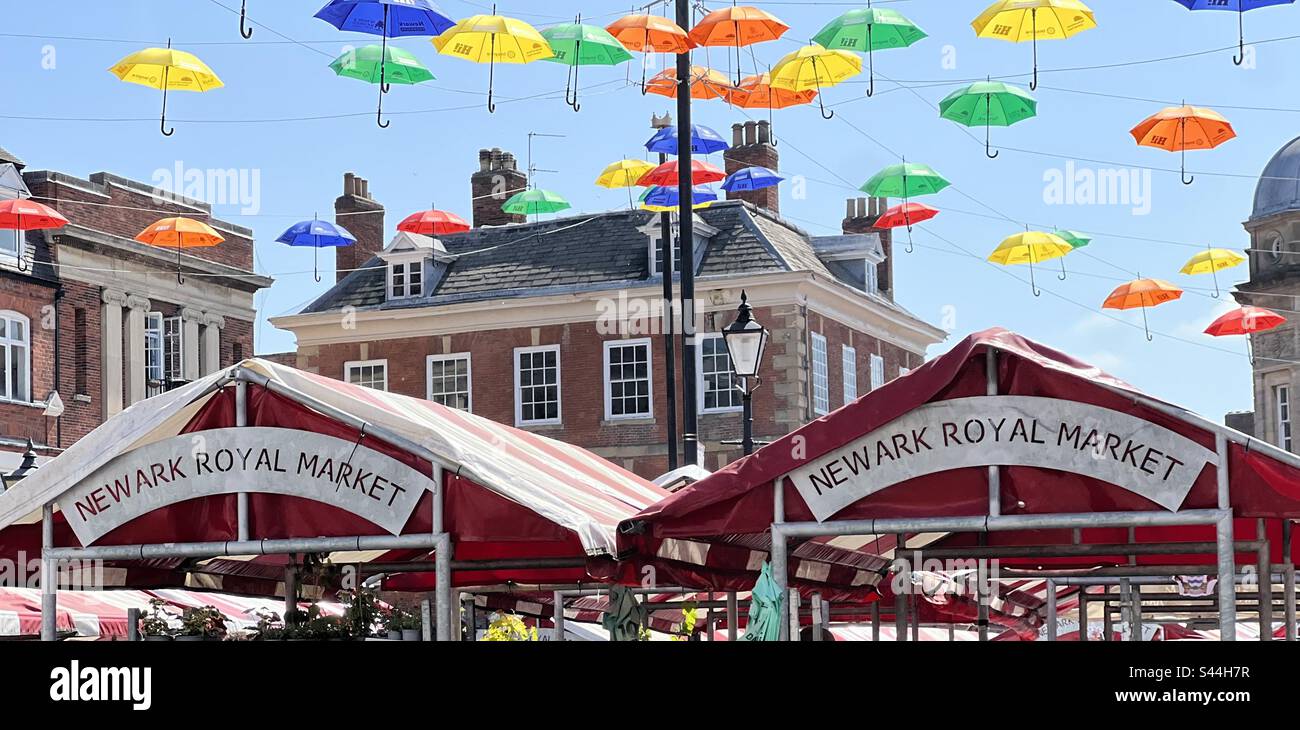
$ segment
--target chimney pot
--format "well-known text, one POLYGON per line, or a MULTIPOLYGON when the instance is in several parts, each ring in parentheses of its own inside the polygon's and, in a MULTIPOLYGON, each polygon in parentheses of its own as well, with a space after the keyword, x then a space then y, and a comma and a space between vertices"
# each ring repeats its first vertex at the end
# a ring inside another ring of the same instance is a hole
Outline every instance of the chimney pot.
POLYGON ((480 171, 484 172, 489 171, 490 165, 490 150, 483 148, 479 150, 479 155, 480 171))
POLYGON ((767 120, 762 120, 757 123, 757 141, 761 144, 766 144, 770 143, 771 136, 770 131, 770 124, 767 120))
POLYGON ((347 172, 344 176, 343 195, 348 196, 355 194, 355 174, 351 172, 347 172))
POLYGON ((856 209, 855 201, 852 197, 846 200, 846 218, 851 219, 855 217, 856 209))
POLYGON ((744 124, 744 129, 745 145, 751 145, 757 142, 756 128, 757 126, 755 122, 751 121, 744 124))
POLYGON ((732 125, 733 139, 732 147, 738 147, 743 145, 744 125, 741 123, 735 123, 732 125))

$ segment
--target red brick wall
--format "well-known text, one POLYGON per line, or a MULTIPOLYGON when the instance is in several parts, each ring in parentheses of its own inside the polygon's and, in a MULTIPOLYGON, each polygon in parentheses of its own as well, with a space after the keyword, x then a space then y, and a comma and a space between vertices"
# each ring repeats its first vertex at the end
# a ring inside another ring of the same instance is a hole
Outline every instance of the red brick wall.
MULTIPOLYGON (((779 170, 779 151, 771 143, 770 123, 765 120, 757 122, 749 122, 733 125, 733 145, 725 154, 725 170, 728 175, 746 167, 759 166, 767 168, 775 172, 779 170)), ((758 190, 746 192, 726 193, 727 200, 740 199, 775 213, 779 213, 779 186, 774 186, 758 190)))
POLYGON ((62 430, 61 440, 56 438, 52 443, 65 448, 92 430, 102 422, 103 415, 101 327, 102 302, 100 288, 79 282, 67 282, 64 289, 64 295, 59 305, 61 370, 58 390, 65 405, 65 412, 61 419, 62 430), (83 311, 85 326, 83 342, 79 342, 76 324, 78 308, 83 311), (84 384, 84 389, 78 387, 79 382, 84 384), (89 399, 76 397, 89 395, 89 399))
MULTIPOLYGON (((920 358, 897 346, 854 330, 839 322, 814 312, 809 314, 809 332, 824 335, 827 341, 828 374, 830 410, 833 411, 845 405, 843 386, 843 345, 855 348, 858 397, 871 392, 870 356, 874 354, 882 356, 884 363, 884 383, 889 382, 899 376, 899 367, 915 368, 924 362, 920 358)), ((808 352, 811 360, 811 339, 808 352)), ((811 388, 811 373, 808 381, 811 388)))
MULTIPOLYGON (((31 347, 31 370, 30 399, 41 400, 54 388, 53 375, 54 364, 53 355, 54 330, 52 317, 55 289, 20 277, 0 274, 0 310, 16 312, 28 318, 30 327, 29 340, 31 347)), ((38 445, 48 443, 47 432, 53 435, 53 425, 43 415, 41 407, 4 402, 0 402, 0 436, 11 439, 31 439, 38 445)), ((0 449, 12 449, 0 445, 0 449)))

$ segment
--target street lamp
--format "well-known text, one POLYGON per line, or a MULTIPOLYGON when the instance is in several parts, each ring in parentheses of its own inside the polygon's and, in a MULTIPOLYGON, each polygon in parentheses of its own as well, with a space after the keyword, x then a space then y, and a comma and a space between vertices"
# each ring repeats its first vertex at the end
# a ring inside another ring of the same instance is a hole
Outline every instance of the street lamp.
POLYGON ((769 332, 752 317, 752 308, 748 303, 746 294, 743 290, 736 320, 722 331, 733 371, 740 383, 736 386, 743 394, 743 431, 742 444, 744 455, 750 455, 754 450, 751 396, 761 383, 758 373, 765 347, 769 338, 769 332))

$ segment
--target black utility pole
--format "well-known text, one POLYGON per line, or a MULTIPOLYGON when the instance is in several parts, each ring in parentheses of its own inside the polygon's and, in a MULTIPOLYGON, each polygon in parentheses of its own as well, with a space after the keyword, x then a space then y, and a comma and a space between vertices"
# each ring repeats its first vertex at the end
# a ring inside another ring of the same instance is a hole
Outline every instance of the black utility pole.
MULTIPOLYGON (((663 292, 662 299, 663 313, 661 320, 663 331, 666 392, 667 462, 668 472, 679 468, 677 413, 676 356, 673 306, 674 300, 673 274, 674 270, 673 252, 673 234, 671 228, 671 214, 665 211, 660 214, 662 257, 661 274, 663 278, 663 292)), ((671 125, 671 116, 666 115, 663 119, 653 117, 652 128, 661 129, 671 125)), ((661 165, 667 161, 667 155, 661 151, 658 156, 661 165)))
MULTIPOLYGON (((696 370, 695 363, 696 336, 694 302, 693 207, 691 83, 691 57, 688 49, 676 57, 678 128, 679 203, 679 244, 681 260, 681 287, 683 410, 683 450, 686 463, 696 464, 700 462, 697 440, 696 370)), ((676 0, 676 22, 683 30, 691 27, 691 6, 689 0, 676 0)), ((665 251, 665 259, 671 259, 671 248, 665 251)))

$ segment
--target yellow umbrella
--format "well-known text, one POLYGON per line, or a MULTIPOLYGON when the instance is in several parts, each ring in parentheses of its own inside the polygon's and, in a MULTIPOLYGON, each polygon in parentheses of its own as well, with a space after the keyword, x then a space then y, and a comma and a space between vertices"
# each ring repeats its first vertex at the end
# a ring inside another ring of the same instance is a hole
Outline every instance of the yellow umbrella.
POLYGON ((861 73, 862 61, 859 56, 844 50, 834 50, 812 43, 788 54, 780 60, 770 73, 770 88, 798 92, 816 90, 823 118, 831 119, 835 112, 828 113, 821 101, 822 88, 836 85, 851 77, 861 73))
POLYGON ((1245 256, 1228 249, 1207 247, 1206 251, 1199 253, 1188 260, 1180 271, 1187 275, 1210 274, 1214 277, 1215 289, 1214 298, 1219 298, 1220 291, 1216 276, 1218 271, 1238 266, 1246 260, 1245 256))
POLYGON ((165 123, 167 94, 168 90, 177 90, 201 92, 223 87, 223 83, 211 69, 193 54, 172 49, 169 39, 167 48, 149 48, 130 54, 108 70, 123 81, 161 90, 163 95, 160 129, 164 136, 171 136, 175 130, 168 130, 165 123))
POLYGON ((595 182, 598 186, 609 189, 624 188, 629 188, 629 205, 633 205, 630 189, 636 186, 639 179, 651 170, 655 169, 656 165, 647 161, 634 159, 624 159, 608 165, 595 182))
POLYGON ((1092 10, 1079 0, 999 0, 991 5, 971 23, 978 37, 999 39, 1015 42, 1031 41, 1033 45, 1033 76, 1029 89, 1036 90, 1038 82, 1038 75, 1036 43, 1039 38, 1047 40, 1064 39, 1097 26, 1092 10))
POLYGON ((1030 269, 1031 287, 1035 296, 1042 295, 1034 280, 1033 264, 1062 257, 1074 249, 1066 240, 1053 233, 1029 230, 1006 238, 987 259, 991 262, 1003 265, 1028 264, 1030 269))
POLYGON ((498 63, 522 64, 552 57, 554 53, 545 38, 531 25, 518 19, 496 15, 494 5, 492 15, 475 15, 461 21, 432 40, 439 53, 480 63, 489 62, 488 110, 495 112, 493 97, 494 65, 498 63))

